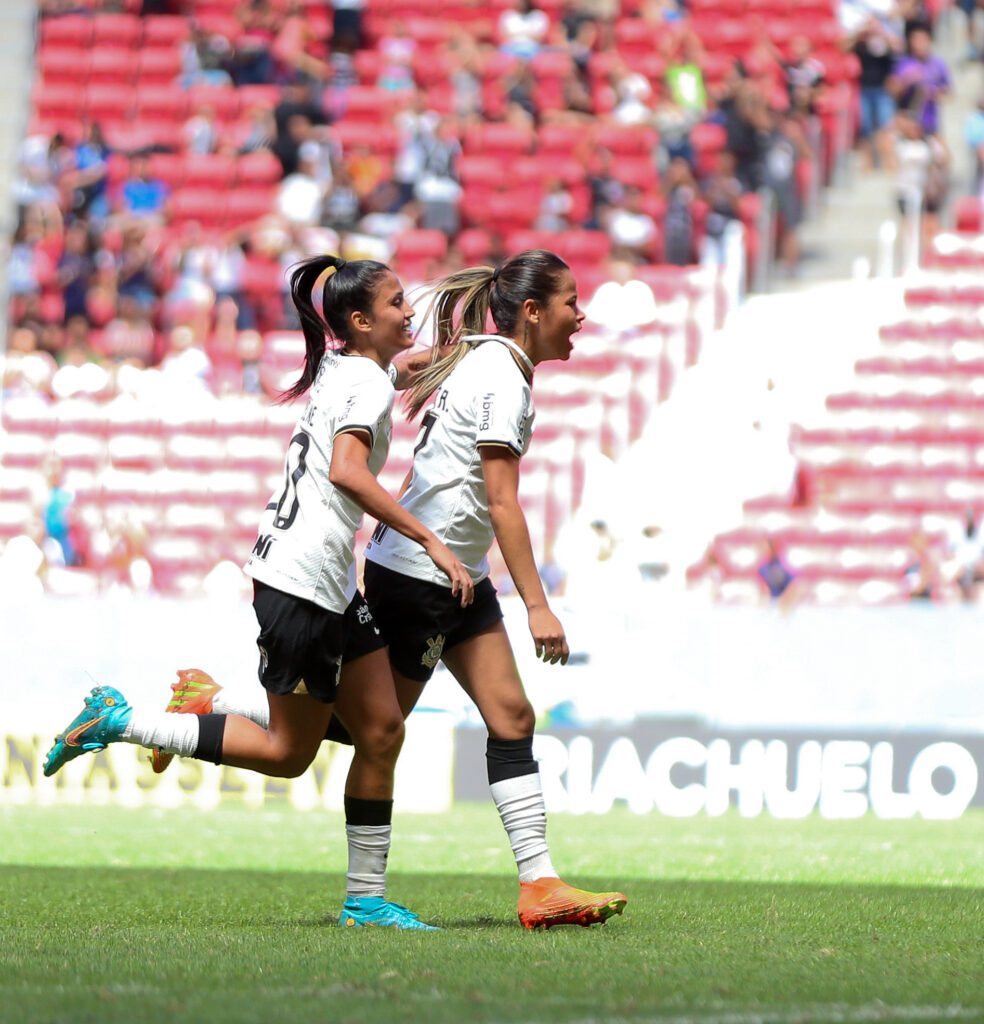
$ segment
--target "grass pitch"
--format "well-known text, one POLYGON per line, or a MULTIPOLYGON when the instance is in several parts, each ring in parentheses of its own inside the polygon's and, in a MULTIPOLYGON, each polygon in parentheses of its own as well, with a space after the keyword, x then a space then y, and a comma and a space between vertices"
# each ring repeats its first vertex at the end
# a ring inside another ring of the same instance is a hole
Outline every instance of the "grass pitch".
POLYGON ((549 833, 555 861, 565 878, 587 888, 623 888, 630 898, 625 914, 602 927, 526 932, 515 917, 515 870, 493 807, 462 805, 443 817, 397 816, 390 866, 390 895, 444 928, 440 934, 341 929, 333 925, 344 891, 345 850, 341 815, 227 808, 216 812, 62 808, 0 808, 0 1020, 5 1024, 140 1024, 144 1022, 286 1022, 503 1022, 606 1021, 723 1024, 858 1021, 984 1020, 984 815, 973 813, 956 822, 862 820, 847 822, 641 817, 616 812, 605 818, 553 815, 549 833))

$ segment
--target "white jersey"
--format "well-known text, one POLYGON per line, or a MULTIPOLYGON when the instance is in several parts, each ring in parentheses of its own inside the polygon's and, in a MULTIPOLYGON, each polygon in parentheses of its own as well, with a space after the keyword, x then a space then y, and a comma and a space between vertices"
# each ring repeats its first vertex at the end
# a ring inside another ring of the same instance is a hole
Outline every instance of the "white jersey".
MULTIPOLYGON (((527 451, 532 433, 534 414, 531 387, 509 349, 526 356, 512 340, 495 335, 482 336, 477 347, 467 354, 435 392, 433 402, 424 416, 414 451, 412 478, 399 503, 449 547, 477 583, 489 573, 487 553, 494 538, 489 512, 480 449, 484 446, 502 446, 520 457, 527 451)), ((393 530, 380 525, 365 551, 369 560, 406 575, 450 587, 450 582, 417 544, 393 530)))
POLYGON ((354 540, 363 518, 363 510, 352 498, 334 486, 329 478, 334 438, 343 433, 364 432, 372 438, 368 469, 376 476, 385 463, 391 436, 391 412, 395 393, 391 377, 369 358, 326 352, 319 366, 306 409, 298 421, 287 451, 284 486, 274 495, 261 517, 258 539, 243 570, 253 578, 279 590, 313 602, 333 612, 344 613, 356 591, 354 540))

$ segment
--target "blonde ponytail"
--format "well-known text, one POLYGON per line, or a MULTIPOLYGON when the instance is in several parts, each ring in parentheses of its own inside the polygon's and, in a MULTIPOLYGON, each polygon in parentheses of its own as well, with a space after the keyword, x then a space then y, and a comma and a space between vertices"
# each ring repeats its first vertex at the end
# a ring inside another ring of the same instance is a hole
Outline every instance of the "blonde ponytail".
POLYGON ((423 322, 432 321, 434 334, 429 365, 414 374, 406 395, 405 403, 411 419, 416 416, 429 399, 473 346, 462 338, 468 335, 480 335, 485 333, 489 311, 489 294, 497 272, 491 267, 483 266, 463 269, 443 278, 430 291, 431 299, 423 322))

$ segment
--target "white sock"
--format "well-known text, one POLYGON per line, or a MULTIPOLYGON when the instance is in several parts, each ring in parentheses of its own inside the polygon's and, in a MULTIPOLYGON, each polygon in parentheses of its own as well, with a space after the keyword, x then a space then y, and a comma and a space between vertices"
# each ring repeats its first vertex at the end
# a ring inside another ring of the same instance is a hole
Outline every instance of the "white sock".
POLYGON ((517 864, 520 882, 528 882, 545 877, 557 877, 549 852, 546 840, 546 815, 539 773, 534 773, 504 780, 491 784, 490 791, 509 839, 517 864))
POLYGON ((250 701, 253 691, 245 694, 241 693, 231 693, 224 688, 213 697, 212 712, 218 714, 235 714, 248 719, 268 730, 270 720, 269 705, 265 691, 260 687, 255 692, 255 702, 250 701))
POLYGON ((157 748, 165 752, 188 757, 195 752, 199 741, 199 720, 197 715, 142 710, 134 708, 131 718, 124 731, 122 739, 127 742, 151 748, 157 748))
POLYGON ((345 824, 348 846, 347 896, 358 897, 379 897, 385 899, 386 892, 385 875, 392 830, 390 825, 378 826, 354 825, 345 824))

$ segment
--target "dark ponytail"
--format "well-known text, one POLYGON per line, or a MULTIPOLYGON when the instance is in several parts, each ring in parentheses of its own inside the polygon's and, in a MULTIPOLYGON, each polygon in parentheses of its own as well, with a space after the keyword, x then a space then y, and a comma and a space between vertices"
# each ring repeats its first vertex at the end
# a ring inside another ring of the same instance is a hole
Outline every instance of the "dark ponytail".
POLYGON ((349 340, 350 316, 355 311, 368 312, 372 305, 379 280, 391 269, 384 264, 371 260, 347 261, 337 256, 323 255, 310 258, 296 265, 290 276, 290 293, 298 314, 305 341, 305 361, 301 375, 292 387, 280 396, 281 401, 290 401, 305 393, 313 384, 327 346, 326 337, 330 337, 341 346, 349 340), (321 304, 323 313, 319 313, 314 304, 313 293, 319 277, 332 270, 322 287, 321 304))

